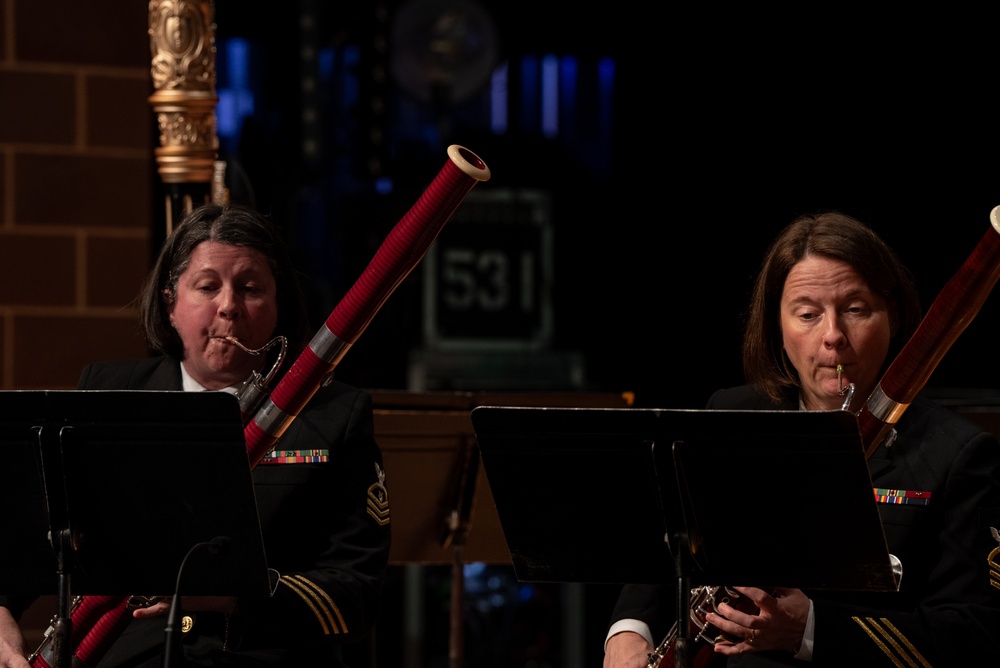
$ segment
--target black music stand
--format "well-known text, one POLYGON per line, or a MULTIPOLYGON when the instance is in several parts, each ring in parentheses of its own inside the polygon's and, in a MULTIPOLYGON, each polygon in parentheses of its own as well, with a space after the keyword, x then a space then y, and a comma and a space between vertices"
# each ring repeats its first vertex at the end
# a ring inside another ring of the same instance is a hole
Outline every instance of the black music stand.
POLYGON ((652 465, 651 449, 658 422, 654 414, 627 409, 517 408, 483 406, 472 410, 471 417, 481 456, 516 576, 522 581, 611 583, 634 582, 658 583, 672 581, 671 572, 663 566, 673 560, 664 535, 656 477, 652 465))
POLYGON ((223 536, 226 549, 193 552, 185 567, 182 594, 269 596, 270 584, 238 401, 230 394, 144 391, 42 390, 0 392, 0 505, 13 509, 0 532, 0 592, 7 594, 60 594, 60 617, 69 620, 69 595, 171 595, 175 590, 179 567, 190 549, 223 536))
POLYGON ((678 599, 677 665, 686 665, 691 587, 696 584, 871 591, 894 591, 896 586, 856 421, 848 412, 730 411, 640 409, 520 408, 495 406, 474 408, 471 415, 483 462, 518 579, 528 581, 676 584, 678 599), (744 516, 735 502, 743 489, 748 496, 744 516))

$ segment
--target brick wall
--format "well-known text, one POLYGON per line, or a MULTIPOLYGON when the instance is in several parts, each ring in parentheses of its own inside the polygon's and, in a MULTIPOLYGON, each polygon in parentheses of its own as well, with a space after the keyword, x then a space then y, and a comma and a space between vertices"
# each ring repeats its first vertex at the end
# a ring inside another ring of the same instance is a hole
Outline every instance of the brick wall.
POLYGON ((135 299, 142 279, 150 265, 157 177, 154 157, 155 121, 147 99, 152 91, 147 2, 140 0, 110 0, 83 4, 70 0, 0 0, 0 389, 65 389, 74 387, 82 365, 97 359, 143 356, 146 350, 137 326, 135 299))

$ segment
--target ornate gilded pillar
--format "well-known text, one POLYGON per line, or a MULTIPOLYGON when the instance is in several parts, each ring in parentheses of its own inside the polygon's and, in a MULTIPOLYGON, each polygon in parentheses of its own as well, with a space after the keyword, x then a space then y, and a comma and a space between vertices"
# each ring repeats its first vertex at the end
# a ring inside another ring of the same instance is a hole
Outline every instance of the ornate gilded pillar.
POLYGON ((227 198, 224 183, 224 164, 217 160, 219 143, 216 122, 216 106, 219 100, 216 92, 214 3, 210 0, 149 0, 149 32, 152 57, 151 74, 155 91, 149 98, 158 125, 159 145, 155 150, 158 172, 166 190, 164 208, 166 235, 172 231, 174 225, 196 206, 209 201, 224 202, 227 198))

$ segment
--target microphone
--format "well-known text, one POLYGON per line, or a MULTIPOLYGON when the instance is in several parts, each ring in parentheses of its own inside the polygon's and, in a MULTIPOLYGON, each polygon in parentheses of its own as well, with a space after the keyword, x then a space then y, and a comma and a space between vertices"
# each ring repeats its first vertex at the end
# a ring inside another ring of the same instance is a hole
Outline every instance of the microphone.
POLYGON ((209 553, 213 555, 228 555, 231 549, 232 540, 227 536, 218 536, 210 540, 208 544, 209 553))
POLYGON ((230 551, 232 540, 227 536, 217 536, 209 541, 197 543, 189 549, 179 567, 174 592, 169 609, 165 630, 165 641, 163 661, 163 668, 174 668, 175 657, 179 657, 182 652, 180 642, 181 636, 176 632, 180 626, 180 596, 182 578, 188 559, 199 549, 206 548, 211 555, 225 555, 230 551))

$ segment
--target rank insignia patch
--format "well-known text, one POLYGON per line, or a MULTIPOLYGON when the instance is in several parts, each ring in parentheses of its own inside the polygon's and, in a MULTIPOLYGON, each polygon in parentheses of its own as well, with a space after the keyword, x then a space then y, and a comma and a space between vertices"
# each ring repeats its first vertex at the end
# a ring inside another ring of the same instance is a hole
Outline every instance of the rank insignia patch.
MULTIPOLYGON (((991 586, 1000 589, 1000 545, 994 549, 989 554, 987 558, 989 568, 990 582, 991 586)), ((990 527, 993 538, 1000 544, 1000 531, 994 527, 990 527)))
POLYGON ((385 472, 376 462, 375 466, 377 481, 368 488, 367 511, 369 515, 373 517, 378 524, 385 525, 390 522, 389 504, 385 484, 385 472))

